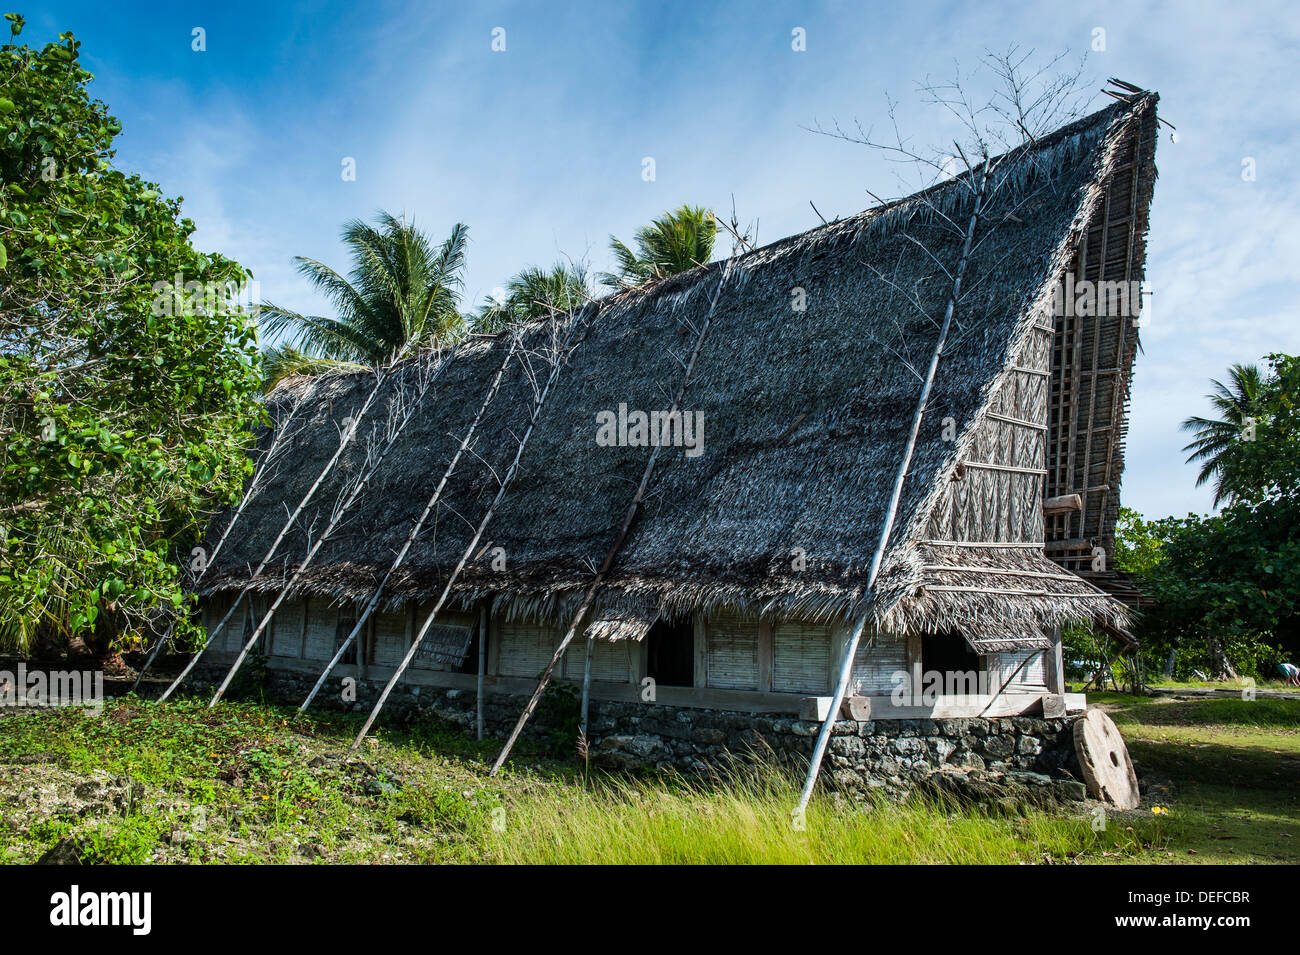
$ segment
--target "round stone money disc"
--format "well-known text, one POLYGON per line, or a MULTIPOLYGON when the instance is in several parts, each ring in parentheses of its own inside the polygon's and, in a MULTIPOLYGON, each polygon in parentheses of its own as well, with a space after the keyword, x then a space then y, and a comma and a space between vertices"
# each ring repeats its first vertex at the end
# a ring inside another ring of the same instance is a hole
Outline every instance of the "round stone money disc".
POLYGON ((1125 810, 1138 808, 1140 800, 1138 781, 1124 741, 1113 721, 1101 710, 1091 708, 1075 723, 1073 733, 1076 752, 1090 795, 1125 810))

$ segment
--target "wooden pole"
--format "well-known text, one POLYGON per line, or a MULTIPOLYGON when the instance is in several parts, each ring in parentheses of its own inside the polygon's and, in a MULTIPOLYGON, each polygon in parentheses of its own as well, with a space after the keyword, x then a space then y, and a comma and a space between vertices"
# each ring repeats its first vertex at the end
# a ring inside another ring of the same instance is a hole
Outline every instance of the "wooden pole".
MULTIPOLYGON (((252 580, 257 578, 273 558, 280 544, 327 476, 332 470, 359 427, 361 420, 370 407, 383 384, 391 367, 391 365, 376 370, 376 384, 342 438, 338 447, 314 482, 285 522, 281 530, 229 611, 208 635, 203 645, 193 656, 181 673, 160 697, 159 702, 165 701, 184 681, 197 664, 200 658, 229 620, 240 599, 251 590, 252 580)), ((393 363, 401 358, 400 353, 393 363)))
POLYGON ((519 443, 511 465, 502 479, 496 495, 479 523, 471 540, 448 579, 438 599, 426 618, 414 641, 385 687, 350 748, 354 751, 366 736, 395 686, 409 666, 437 616, 447 599, 458 576, 477 548, 482 535, 510 485, 547 399, 567 357, 567 344, 573 333, 572 326, 565 346, 558 350, 549 375, 540 392, 536 393, 527 428, 519 443))
POLYGON ((490 618, 488 601, 484 600, 480 608, 480 619, 478 649, 476 692, 476 739, 482 741, 484 737, 484 693, 486 662, 486 651, 490 618))
POLYGON ((310 705, 332 672, 344 656, 363 625, 377 607, 391 577, 402 564, 441 496, 444 489, 457 467, 461 457, 470 444, 488 406, 496 395, 505 370, 517 347, 518 339, 512 338, 511 345, 469 429, 458 446, 442 477, 407 536, 402 547, 371 596, 352 631, 337 651, 300 707, 298 712, 304 712, 310 705))
POLYGON ((1033 658, 1040 655, 1046 651, 1040 650, 1025 657, 1009 677, 1004 681, 996 692, 981 711, 979 715, 982 716, 1004 692, 1006 688, 1033 658))
POLYGON ((594 635, 589 634, 587 638, 581 701, 580 728, 581 738, 586 739, 589 717, 590 690, 595 643, 594 635))
MULTIPOLYGON (((646 490, 654 471, 661 445, 656 445, 652 451, 633 499, 626 512, 620 529, 602 564, 590 585, 570 625, 539 680, 538 685, 492 767, 491 775, 496 775, 505 761, 524 726, 537 706, 553 672, 584 620, 598 591, 616 558, 639 510, 646 490)), ((707 316, 697 336, 691 356, 669 412, 669 417, 678 410, 711 323, 719 296, 730 274, 734 259, 728 259, 712 299, 707 316)))
MULTIPOLYGON (((366 466, 356 477, 344 502, 335 508, 325 529, 282 587, 266 613, 239 653, 209 704, 210 709, 221 699, 245 659, 270 624, 275 612, 292 591, 295 585, 356 502, 397 442, 426 395, 450 360, 450 355, 433 374, 416 386, 416 393, 404 410, 398 405, 399 414, 396 421, 389 420, 391 431, 388 438, 372 459, 368 452, 366 466)), ((349 637, 349 642, 363 629, 365 619, 358 621, 349 637)), ((364 667, 362 654, 358 652, 357 673, 361 675, 364 667)))
MULTIPOLYGON (((867 601, 873 596, 877 577, 892 532, 903 487, 915 448, 921 423, 933 386, 939 363, 961 291, 961 284, 970 258, 976 229, 980 220, 989 173, 986 155, 974 199, 974 205, 967 226, 962 253, 955 272, 942 323, 924 383, 915 410, 910 432, 894 482, 877 546, 873 554, 866 583, 867 601)), ((868 616, 869 610, 864 610, 856 622, 846 645, 831 706, 819 732, 806 778, 795 811, 795 817, 801 818, 811 796, 829 741, 833 725, 838 717, 852 674, 853 663, 868 616)))

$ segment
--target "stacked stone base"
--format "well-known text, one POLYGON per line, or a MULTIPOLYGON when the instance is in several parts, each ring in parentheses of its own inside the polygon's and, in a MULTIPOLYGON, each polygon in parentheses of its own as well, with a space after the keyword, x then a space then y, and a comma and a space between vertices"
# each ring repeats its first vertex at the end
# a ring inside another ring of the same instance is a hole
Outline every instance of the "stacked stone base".
MULTIPOLYGON (((1008 790, 1032 803, 1081 800, 1084 794, 1073 747, 1072 718, 1003 717, 991 718, 837 721, 823 768, 824 780, 844 793, 905 792, 920 786, 935 794, 964 799, 1002 798, 1008 790)), ((612 770, 669 769, 689 774, 724 774, 756 760, 798 772, 806 769, 821 724, 792 717, 601 700, 591 700, 587 747, 593 765, 612 770)), ((385 706, 384 720, 405 725, 432 714, 473 733, 476 716, 475 692, 399 683, 385 706)), ((529 723, 524 736, 536 740, 554 740, 563 732, 571 742, 575 736, 578 702, 571 687, 557 686, 529 723)), ((513 726, 527 699, 522 695, 493 693, 485 700, 484 719, 487 734, 503 738, 513 726)), ((314 676, 268 669, 259 688, 273 698, 299 704, 314 684, 314 676)), ((369 711, 383 684, 360 680, 355 687, 356 700, 342 700, 338 692, 322 693, 316 706, 369 711)), ((220 677, 216 668, 199 675, 199 681, 220 677)))

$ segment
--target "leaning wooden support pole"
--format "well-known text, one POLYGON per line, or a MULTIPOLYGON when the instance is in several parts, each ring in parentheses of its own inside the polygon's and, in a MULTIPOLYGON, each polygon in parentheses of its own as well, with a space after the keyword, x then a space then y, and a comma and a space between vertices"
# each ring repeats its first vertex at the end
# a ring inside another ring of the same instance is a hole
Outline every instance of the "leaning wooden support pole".
POLYGON ((351 746, 355 751, 367 734, 397 683, 410 665, 451 592, 454 585, 465 565, 476 551, 483 533, 503 498, 513 479, 541 412, 567 358, 567 338, 565 347, 560 349, 553 357, 553 364, 544 385, 534 398, 532 411, 525 431, 519 442, 511 464, 502 478, 497 492, 478 525, 472 538, 449 577, 436 603, 425 619, 411 646, 385 687, 351 746))
MULTIPOLYGON (((396 409, 390 413, 387 439, 373 456, 368 449, 363 470, 352 480, 350 489, 344 501, 336 505, 327 526, 281 588, 260 623, 247 640, 209 704, 209 709, 219 702, 246 658, 270 624, 275 613, 294 588, 321 549, 330 539, 367 487, 403 434, 406 426, 420 407, 426 395, 445 367, 443 362, 434 374, 418 382, 413 396, 403 394, 395 395, 391 403, 396 409)), ((358 623, 348 641, 361 631, 362 623, 358 623)))
MULTIPOLYGON (((491 775, 495 775, 504 763, 528 720, 536 708, 554 670, 586 618, 597 593, 614 562, 635 520, 655 468, 662 445, 657 445, 653 448, 631 503, 626 512, 619 531, 595 577, 592 581, 565 634, 539 679, 538 685, 524 709, 491 770, 491 775)), ((712 298, 707 316, 697 335, 692 353, 669 411, 669 417, 679 411, 681 402, 710 327, 721 291, 729 277, 734 259, 728 259, 717 287, 712 298)))
POLYGON ((1030 660, 1044 652, 1040 650, 1036 653, 1028 655, 1013 672, 1001 685, 985 706, 980 712, 979 716, 983 716, 1002 695, 1006 689, 1025 667, 1030 660))
POLYGON ((299 708, 299 712, 305 712, 358 636, 366 622, 379 604, 391 577, 404 562, 410 550, 441 497, 443 491, 456 469, 463 454, 469 447, 486 410, 499 390, 500 382, 517 345, 517 339, 512 339, 512 344, 467 432, 461 440, 441 479, 428 499, 423 510, 412 526, 399 552, 369 599, 352 630, 336 652, 299 708))
MULTIPOLYGON (((909 434, 895 478, 882 525, 880 537, 872 558, 866 583, 866 604, 870 603, 883 559, 887 550, 903 489, 917 441, 921 424, 961 293, 961 284, 970 258, 977 226, 980 220, 988 177, 987 156, 981 173, 965 235, 961 256, 955 271, 942 322, 922 389, 915 410, 909 434)), ((851 680, 854 659, 870 614, 869 609, 865 609, 856 621, 846 644, 830 709, 820 728, 805 781, 794 814, 796 820, 801 821, 819 774, 834 724, 837 719, 851 680)))
POLYGON ((388 365, 376 371, 376 383, 342 437, 339 446, 327 462, 321 472, 284 523, 279 533, 232 605, 231 609, 208 634, 203 646, 194 654, 181 673, 161 695, 159 701, 165 701, 184 681, 197 664, 203 654, 229 621, 240 601, 252 588, 252 581, 259 576, 274 557, 281 543, 326 478, 331 472, 358 429, 361 421, 378 394, 392 366, 388 365))
MULTIPOLYGON (((277 456, 282 440, 303 401, 300 397, 293 404, 283 422, 277 426, 271 444, 263 455, 245 492, 215 546, 211 555, 207 555, 190 588, 194 591, 214 563, 230 533, 251 499, 257 495, 266 470, 277 456)), ((132 688, 132 692, 136 692, 145 676, 156 660, 162 649, 170 639, 175 627, 174 618, 152 650, 141 669, 132 688)))

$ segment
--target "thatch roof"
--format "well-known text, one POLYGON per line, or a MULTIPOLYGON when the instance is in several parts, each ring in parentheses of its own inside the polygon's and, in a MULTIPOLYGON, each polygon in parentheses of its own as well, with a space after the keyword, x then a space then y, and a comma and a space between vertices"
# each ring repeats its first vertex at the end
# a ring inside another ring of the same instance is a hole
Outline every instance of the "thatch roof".
MULTIPOLYGON (((924 368, 938 329, 896 290, 909 289, 931 314, 941 315, 948 285, 914 238, 942 257, 954 244, 936 224, 939 213, 962 221, 968 193, 949 181, 919 194, 741 255, 730 266, 683 407, 704 414, 704 451, 698 457, 665 448, 644 507, 601 593, 602 628, 612 636, 637 632, 647 616, 720 608, 830 620, 848 619, 867 605, 863 585, 921 385, 907 363, 924 368), (806 291, 806 311, 791 308, 796 287, 806 291)), ((961 631, 985 648, 1039 643, 1046 629, 1065 621, 1092 618, 1123 625, 1123 607, 1046 559, 1041 547, 954 547, 926 545, 938 508, 953 508, 950 485, 983 440, 994 407, 1006 409, 1019 361, 1051 362, 1034 336, 1050 319, 1050 291, 1105 186, 1108 158, 1138 126, 1154 121, 1154 95, 1142 95, 1110 107, 1021 150, 1001 168, 1010 216, 990 224, 970 266, 971 283, 939 368, 872 612, 882 627, 961 631)), ((724 272, 715 262, 645 288, 608 297, 561 319, 525 327, 524 346, 538 350, 559 330, 575 342, 485 541, 505 549, 506 570, 492 569, 492 555, 479 548, 454 590, 460 605, 488 596, 507 614, 561 618, 573 609, 613 541, 651 450, 646 447, 602 447, 594 440, 599 411, 668 410, 699 326, 724 272)), ((359 600, 372 593, 440 477, 510 345, 505 334, 462 343, 347 521, 300 579, 301 592, 359 600)), ((245 511, 205 582, 207 592, 240 587, 339 441, 339 422, 359 408, 375 379, 373 374, 287 380, 270 397, 274 408, 299 400, 310 423, 245 511)), ((436 515, 389 586, 386 604, 438 594, 469 540, 523 432, 533 388, 516 360, 478 429, 474 457, 463 460, 436 515)), ((983 504, 960 511, 971 540, 1042 543, 1041 484, 1017 504, 990 484, 983 504)), ((360 466, 365 441, 355 441, 308 509, 309 519, 287 537, 271 567, 251 584, 260 591, 278 588, 324 524, 343 481, 360 466)), ((435 359, 423 355, 400 365, 360 432, 382 425, 392 394, 435 359)), ((1012 442, 1031 469, 1044 467, 1038 447, 1012 442)))

